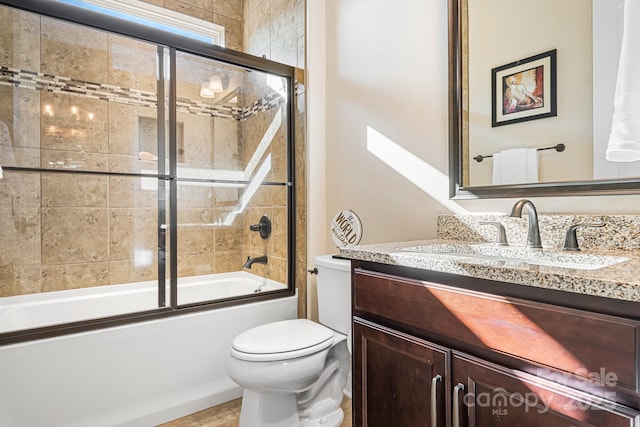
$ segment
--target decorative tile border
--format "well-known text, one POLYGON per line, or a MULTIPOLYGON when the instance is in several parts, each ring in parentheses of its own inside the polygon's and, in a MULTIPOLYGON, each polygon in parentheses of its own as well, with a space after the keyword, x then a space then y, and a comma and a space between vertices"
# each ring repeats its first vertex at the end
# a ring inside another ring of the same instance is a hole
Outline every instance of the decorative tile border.
POLYGON ((156 94, 152 92, 130 89, 112 85, 94 83, 65 77, 46 74, 0 66, 0 84, 52 93, 70 94, 89 98, 146 107, 155 107, 157 100, 156 94))
POLYGON ((243 113, 244 109, 237 107, 232 107, 225 105, 213 105, 186 98, 177 98, 177 111, 184 113, 186 113, 223 118, 231 118, 237 120, 242 120, 243 113))
MULTIPOLYGON (((114 102, 129 105, 156 108, 157 104, 157 97, 155 92, 146 91, 105 84, 96 83, 60 76, 0 66, 0 85, 10 86, 53 93, 67 94, 105 101, 114 102)), ((177 108, 179 112, 223 118, 230 118, 239 121, 243 121, 259 113, 276 107, 285 102, 284 98, 275 91, 268 95, 255 101, 251 106, 244 108, 234 107, 224 104, 213 105, 186 98, 177 98, 177 108)))
POLYGON ((277 92, 273 92, 265 97, 261 98, 254 102, 251 106, 244 109, 240 118, 240 120, 245 120, 252 116, 257 114, 261 112, 267 111, 276 107, 285 102, 285 98, 277 92))

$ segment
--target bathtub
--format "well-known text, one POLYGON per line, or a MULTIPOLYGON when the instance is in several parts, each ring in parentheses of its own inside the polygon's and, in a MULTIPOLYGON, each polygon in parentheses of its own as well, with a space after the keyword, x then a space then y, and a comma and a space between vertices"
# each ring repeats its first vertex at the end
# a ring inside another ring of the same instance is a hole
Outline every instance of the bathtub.
MULTIPOLYGON (((153 426, 241 396, 242 390, 227 377, 225 367, 230 343, 234 336, 251 327, 267 322, 295 318, 297 314, 297 295, 270 300, 244 304, 132 324, 0 347, 0 425, 4 427, 61 426, 68 427, 131 426, 153 426)), ((0 299, 0 327, 10 323, 13 330, 83 319, 117 314, 146 309, 156 303, 155 281, 5 298, 0 299)), ((281 288, 285 286, 244 272, 193 277, 179 281, 180 304, 281 288)))
MULTIPOLYGON (((70 322, 157 309, 157 280, 132 283, 17 296, 0 298, 0 333, 70 322)), ((178 301, 179 305, 206 301, 286 288, 284 284, 242 271, 178 278, 178 301)), ((166 292, 168 302, 169 289, 167 285, 166 292)))

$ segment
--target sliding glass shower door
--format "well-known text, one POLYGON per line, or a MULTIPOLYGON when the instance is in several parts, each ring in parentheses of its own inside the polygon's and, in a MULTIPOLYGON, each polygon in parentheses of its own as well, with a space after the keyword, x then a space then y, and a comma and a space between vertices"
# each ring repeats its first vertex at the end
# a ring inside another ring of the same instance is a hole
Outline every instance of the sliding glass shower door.
POLYGON ((157 286, 147 287, 145 283, 157 283, 159 276, 157 232, 159 209, 167 197, 159 197, 161 176, 156 166, 150 167, 138 159, 139 143, 152 145, 155 149, 164 142, 147 130, 148 124, 158 122, 166 108, 158 94, 163 92, 157 74, 164 59, 164 47, 40 15, 0 6, 0 39, 2 56, 0 62, 0 162, 5 176, 0 182, 0 297, 6 310, 0 310, 0 330, 24 329, 158 308, 157 286), (79 306, 78 299, 103 292, 99 288, 116 287, 128 284, 124 292, 132 292, 125 303, 109 303, 79 306), (46 315, 35 311, 46 302, 51 305, 46 315))
POLYGON ((287 157, 288 101, 286 79, 263 72, 231 65, 212 59, 181 52, 176 53, 176 174, 177 300, 180 305, 210 300, 226 299, 270 290, 286 288, 287 278, 288 217, 287 204, 289 166, 287 157), (248 257, 257 258, 266 255, 265 263, 255 262, 240 275, 235 275, 236 284, 232 286, 225 280, 219 281, 220 273, 241 272, 248 257), (267 217, 273 232, 264 238, 250 228, 252 224, 258 224, 262 215, 267 217))
POLYGON ((86 23, 62 20, 57 5, 42 6, 46 14, 0 5, 0 138, 0 338, 41 327, 43 337, 63 333, 62 325, 93 328, 112 324, 177 314, 182 308, 234 303, 240 299, 282 292, 293 293, 293 272, 288 261, 292 255, 294 209, 293 175, 292 69, 269 61, 157 32, 139 28, 136 24, 86 13, 86 23), (264 216, 272 228, 266 238, 254 229, 264 216), (246 286, 229 286, 230 277, 246 286), (100 30, 86 24, 100 21, 100 30))

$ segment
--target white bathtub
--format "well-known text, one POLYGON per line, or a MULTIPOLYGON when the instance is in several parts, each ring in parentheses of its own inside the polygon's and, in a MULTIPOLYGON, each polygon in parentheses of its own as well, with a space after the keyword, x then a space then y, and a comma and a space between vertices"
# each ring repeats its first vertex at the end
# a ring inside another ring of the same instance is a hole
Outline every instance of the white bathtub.
MULTIPOLYGON (((293 296, 110 328, 0 347, 0 427, 49 427, 152 426, 239 397, 242 390, 227 377, 225 367, 229 346, 234 336, 251 327, 267 322, 295 318, 297 310, 297 297, 293 296)), ((0 299, 0 326, 12 322, 10 330, 88 318, 88 312, 94 317, 146 309, 155 305, 157 296, 149 289, 149 283, 137 283, 0 299)), ((180 304, 254 292, 259 285, 265 290, 283 286, 244 272, 190 278, 180 282, 180 304), (214 294, 225 289, 225 294, 214 294)))
MULTIPOLYGON (((158 307, 158 288, 157 281, 141 282, 26 295, 0 298, 0 333, 70 322, 150 310, 158 307)), ((287 288, 284 284, 242 271, 238 272, 213 274, 178 279, 178 301, 179 305, 252 294, 257 290, 266 291, 287 288)), ((169 289, 167 285, 166 292, 167 305, 169 300, 169 289)))

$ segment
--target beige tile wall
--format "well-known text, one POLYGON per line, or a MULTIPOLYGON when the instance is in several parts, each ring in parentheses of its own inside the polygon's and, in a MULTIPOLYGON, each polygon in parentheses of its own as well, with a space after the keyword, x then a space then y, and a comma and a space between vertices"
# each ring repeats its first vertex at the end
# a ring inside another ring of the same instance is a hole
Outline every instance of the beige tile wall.
POLYGON ((0 184, 0 225, 2 232, 2 239, 0 239, 0 295, 9 295, 36 292, 40 291, 40 261, 41 253, 40 249, 41 233, 40 180, 36 174, 19 175, 5 171, 5 177, 0 184))
MULTIPOLYGON (((143 188, 140 178, 7 172, 0 184, 0 223, 4 231, 0 246, 0 296, 147 280, 157 278, 157 191, 143 188)), ((0 138, 0 160, 3 165, 51 168, 79 167, 97 171, 138 172, 156 168, 155 163, 137 161, 139 117, 155 118, 156 109, 0 85, 0 98, 14 101, 0 104, 0 128, 4 122, 7 136, 0 138)), ((144 43, 1 7, 0 17, 6 24, 0 31, 1 65, 146 91, 155 92, 155 46, 144 43)), ((255 266, 252 271, 286 283, 287 266, 286 241, 287 216, 285 187, 262 187, 243 216, 239 215, 229 227, 179 228, 179 276, 239 270, 246 256, 270 255, 269 266, 255 266), (265 213, 274 221, 273 235, 267 242, 248 230, 248 225, 256 222, 265 213)), ((199 0, 186 2, 160 0, 148 2, 226 26, 228 48, 249 46, 245 38, 262 47, 259 54, 301 67, 304 59, 304 7, 301 1, 252 2, 199 0), (242 30, 243 19, 258 11, 269 15, 268 31, 258 31, 256 35, 242 30)), ((178 119, 184 127, 184 166, 243 169, 255 146, 242 146, 238 141, 257 141, 273 118, 274 110, 256 115, 245 122, 180 113, 178 119)), ((306 265, 304 103, 304 87, 300 83, 296 100, 296 162, 297 196, 296 283, 300 296, 300 315, 305 313, 306 265)), ((213 222, 224 217, 239 202, 240 190, 180 186, 178 222, 213 222)), ((221 70, 211 65, 186 63, 177 69, 183 96, 198 100, 199 83, 221 70)), ((284 125, 270 146, 273 168, 268 180, 286 180, 286 154, 284 125)), ((230 72, 224 77, 228 87, 239 86, 252 77, 230 72)), ((239 97, 246 104, 255 100, 256 93, 239 97)), ((262 82, 250 82, 253 87, 264 87, 262 82)))
POLYGON ((305 29, 305 0, 243 0, 244 6, 244 51, 251 54, 264 57, 299 68, 304 69, 305 29))
POLYGON ((183 1, 175 0, 142 0, 142 1, 206 21, 225 26, 225 31, 226 47, 236 50, 242 50, 243 46, 243 0, 187 0, 183 1))
MULTIPOLYGON (((305 18, 306 0, 243 0, 244 22, 243 48, 245 52, 297 67, 300 71, 297 75, 295 102, 295 126, 296 145, 295 150, 296 178, 296 212, 295 273, 299 307, 298 313, 300 317, 306 317, 307 262, 306 243, 306 89, 304 83, 305 53, 305 18)), ((255 220, 257 213, 252 213, 251 217, 255 220)), ((280 262, 283 267, 286 262, 280 262)))

